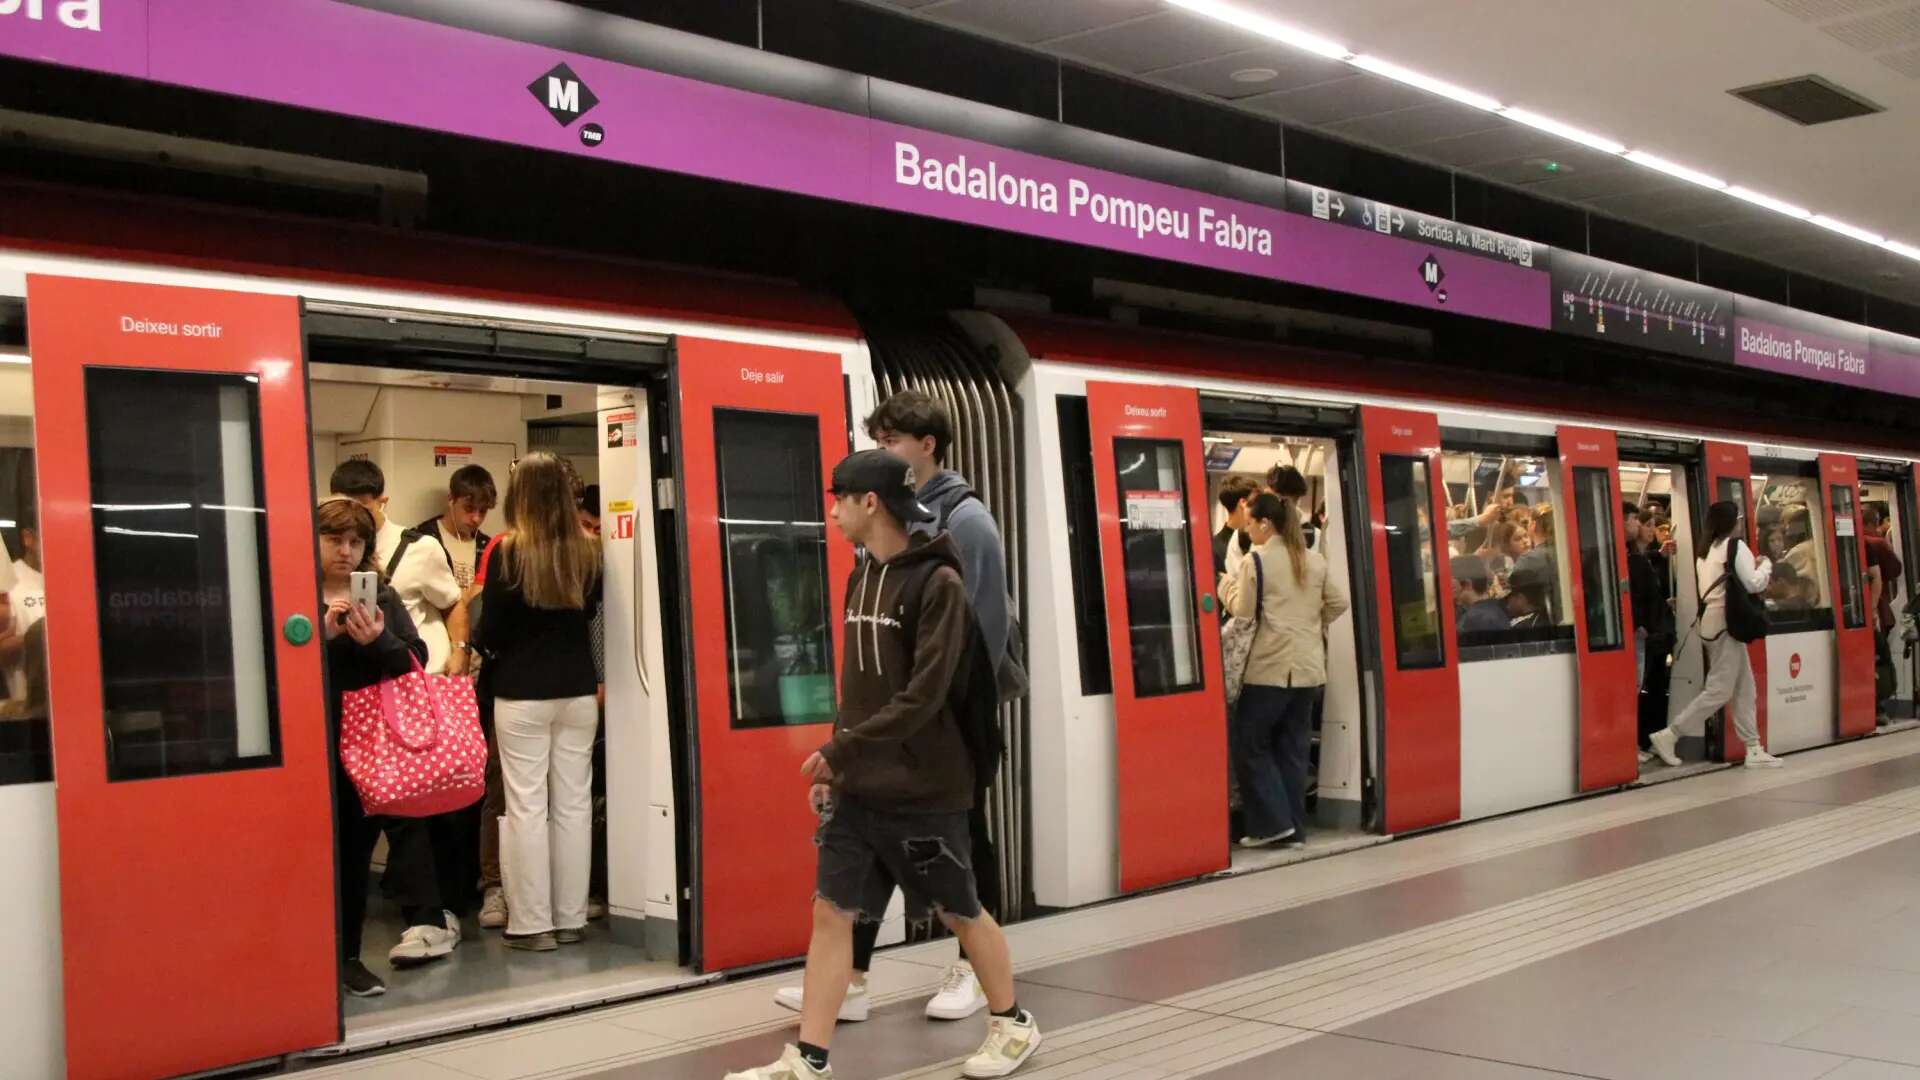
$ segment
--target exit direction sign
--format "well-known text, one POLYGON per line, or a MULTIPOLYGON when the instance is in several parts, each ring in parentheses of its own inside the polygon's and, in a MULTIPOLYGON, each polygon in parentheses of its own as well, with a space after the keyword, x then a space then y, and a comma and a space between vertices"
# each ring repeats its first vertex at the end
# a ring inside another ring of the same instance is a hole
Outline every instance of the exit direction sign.
POLYGON ((1286 210, 1337 225, 1412 240, 1452 252, 1504 262, 1521 267, 1545 269, 1547 265, 1547 247, 1526 240, 1330 189, 1293 181, 1287 181, 1286 210))

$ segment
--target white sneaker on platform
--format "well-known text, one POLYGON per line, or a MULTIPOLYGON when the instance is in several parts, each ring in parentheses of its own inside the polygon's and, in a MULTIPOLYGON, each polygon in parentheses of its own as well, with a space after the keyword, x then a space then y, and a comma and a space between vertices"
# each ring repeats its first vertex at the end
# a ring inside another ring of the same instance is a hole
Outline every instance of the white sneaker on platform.
POLYGON ((947 970, 940 989, 926 1005, 925 1014, 929 1019, 948 1020, 960 1020, 971 1016, 987 1007, 987 999, 969 962, 959 960, 947 970))
POLYGON ((796 1046, 790 1044, 785 1047, 780 1058, 771 1064, 743 1071, 727 1073, 724 1080, 831 1080, 832 1074, 831 1066, 817 1070, 807 1063, 796 1046))
POLYGON ((1762 748, 1758 747, 1748 747, 1745 754, 1744 765, 1748 768, 1778 768, 1784 765, 1783 759, 1772 755, 1762 748))
POLYGON ((502 887, 494 886, 486 889, 483 897, 483 901, 478 917, 478 923, 483 929, 503 929, 508 923, 508 910, 502 887))
POLYGON ((1038 1050, 1042 1042, 1042 1036, 1030 1012, 1022 1009, 1019 1018, 991 1017, 987 1036, 979 1050, 963 1063, 962 1076, 977 1079, 1004 1077, 1014 1072, 1038 1050))
POLYGON ((417 925, 409 927, 389 953, 389 961, 396 967, 416 966, 450 954, 462 939, 458 920, 449 912, 443 912, 443 926, 417 925))
POLYGON ((1652 751, 1661 761, 1670 766, 1678 766, 1683 763, 1676 752, 1678 737, 1670 728, 1665 728, 1650 734, 1649 741, 1652 751))
POLYGON ((1643 750, 1638 752, 1638 760, 1640 764, 1645 764, 1654 760, 1655 756, 1651 751, 1643 750))
MULTIPOLYGON (((862 1022, 870 1019, 871 995, 868 987, 863 984, 850 984, 848 991, 840 1007, 837 1018, 841 1022, 862 1022)), ((802 1011, 804 997, 803 987, 783 987, 776 991, 776 1004, 796 1012, 802 1011)))

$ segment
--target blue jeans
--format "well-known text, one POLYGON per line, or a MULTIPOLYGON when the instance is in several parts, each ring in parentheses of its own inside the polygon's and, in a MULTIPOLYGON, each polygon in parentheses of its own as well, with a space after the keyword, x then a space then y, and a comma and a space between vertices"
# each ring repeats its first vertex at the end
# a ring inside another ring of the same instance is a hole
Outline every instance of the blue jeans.
POLYGON ((1235 718, 1235 761, 1248 835, 1261 838, 1284 834, 1291 828, 1304 840, 1306 829, 1305 797, 1310 766, 1312 718, 1324 687, 1284 687, 1249 684, 1243 688, 1235 718))

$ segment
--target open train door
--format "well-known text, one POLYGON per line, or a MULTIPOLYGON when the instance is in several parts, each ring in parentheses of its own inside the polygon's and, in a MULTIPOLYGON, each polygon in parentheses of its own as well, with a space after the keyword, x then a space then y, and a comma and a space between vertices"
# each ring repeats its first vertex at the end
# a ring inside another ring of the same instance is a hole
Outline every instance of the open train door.
POLYGON ((1566 549, 1575 556, 1574 573, 1570 575, 1578 674, 1578 782, 1581 792, 1628 784, 1638 778, 1636 734, 1638 705, 1625 543, 1620 520, 1622 501, 1618 480, 1619 465, 1615 433, 1610 430, 1563 426, 1557 431, 1564 489, 1573 493, 1566 549))
POLYGON ((1364 405, 1361 415, 1368 509, 1379 623, 1382 796, 1385 831, 1395 833, 1447 823, 1459 818, 1461 803, 1461 696, 1457 654, 1448 646, 1455 640, 1452 580, 1445 536, 1446 504, 1437 417, 1429 414, 1364 405))
MULTIPOLYGON (((1702 542, 1695 545, 1697 555, 1703 546, 1705 537, 1704 524, 1707 506, 1714 502, 1729 501, 1736 503, 1746 527, 1745 538, 1752 551, 1759 552, 1756 519, 1753 511, 1751 457, 1746 445, 1709 441, 1703 444, 1702 478, 1705 496, 1704 503, 1697 508, 1696 534, 1702 542)), ((1768 664, 1765 640, 1749 645, 1749 658, 1756 686, 1756 724, 1764 746, 1768 727, 1768 664)), ((1745 746, 1735 734, 1722 713, 1719 759, 1731 763, 1744 762, 1745 746)), ((1691 639, 1697 643, 1697 634, 1691 639)))
POLYGON ((1835 624, 1836 736, 1845 739, 1874 733, 1876 723, 1875 658, 1871 612, 1867 612, 1863 577, 1866 560, 1859 512, 1858 461, 1850 455, 1822 454, 1819 458, 1819 475, 1831 522, 1829 560, 1835 624))
POLYGON ((193 1074, 336 1042, 340 1032, 331 788, 334 773, 323 695, 305 366, 296 298, 30 275, 26 294, 34 369, 47 644, 57 802, 68 1077, 93 1078, 193 1074))
POLYGON ((1208 515, 1198 391, 1188 388, 1091 381, 1086 385, 1107 610, 1122 617, 1109 619, 1116 725, 1119 878, 1122 892, 1132 892, 1225 869, 1229 865, 1226 718, 1208 515))
POLYGON ((674 381, 686 599, 684 612, 695 758, 691 839, 694 880, 692 963, 698 970, 719 970, 798 956, 807 948, 814 877, 813 817, 799 766, 833 734, 844 584, 853 564, 852 547, 830 529, 826 513, 830 469, 849 451, 841 361, 834 354, 683 337, 676 342, 674 381))

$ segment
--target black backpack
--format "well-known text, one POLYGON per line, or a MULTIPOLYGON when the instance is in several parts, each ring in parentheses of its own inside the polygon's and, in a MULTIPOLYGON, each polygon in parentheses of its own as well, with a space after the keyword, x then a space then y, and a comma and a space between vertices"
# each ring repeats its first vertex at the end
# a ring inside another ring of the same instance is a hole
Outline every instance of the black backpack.
POLYGON ((1726 556, 1726 570, 1719 584, 1723 590, 1727 630, 1738 642, 1747 643, 1763 640, 1769 632, 1768 616, 1763 598, 1748 590, 1737 574, 1736 561, 1741 538, 1735 536, 1729 538, 1726 556))
MULTIPOLYGON (((1000 703, 1012 702, 1026 696, 1030 690, 1030 679, 1022 658, 1025 652, 1023 628, 1010 595, 1005 598, 1004 606, 1007 613, 1007 633, 1002 656, 994 675, 1000 703)), ((977 493, 969 489, 960 498, 944 504, 939 508, 934 528, 934 535, 948 531, 948 521, 952 512, 969 499, 985 504, 977 493)), ((1003 537, 1003 567, 1005 561, 1003 537)))
MULTIPOLYGON (((997 776, 1005 746, 999 711, 1002 698, 992 660, 983 634, 969 604, 968 639, 962 664, 949 688, 947 700, 973 764, 976 789, 985 790, 997 776)), ((924 588, 935 570, 945 564, 929 560, 918 565, 901 594, 904 608, 904 630, 918 646, 918 620, 924 588)))

